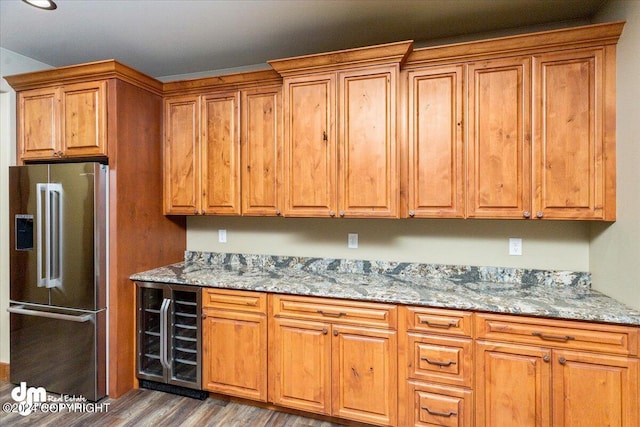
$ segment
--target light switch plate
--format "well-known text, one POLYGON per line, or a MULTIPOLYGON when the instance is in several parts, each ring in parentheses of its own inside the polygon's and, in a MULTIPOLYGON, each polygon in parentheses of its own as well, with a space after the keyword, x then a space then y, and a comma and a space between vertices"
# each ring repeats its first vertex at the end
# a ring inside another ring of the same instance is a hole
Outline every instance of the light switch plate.
POLYGON ((226 229, 219 229, 218 232, 218 239, 219 243, 226 243, 227 241, 227 234, 226 229))
POLYGON ((522 254, 522 239, 520 238, 509 238, 509 255, 521 256, 522 254))
POLYGON ((348 233, 348 248, 353 249, 358 248, 358 234, 356 233, 348 233))

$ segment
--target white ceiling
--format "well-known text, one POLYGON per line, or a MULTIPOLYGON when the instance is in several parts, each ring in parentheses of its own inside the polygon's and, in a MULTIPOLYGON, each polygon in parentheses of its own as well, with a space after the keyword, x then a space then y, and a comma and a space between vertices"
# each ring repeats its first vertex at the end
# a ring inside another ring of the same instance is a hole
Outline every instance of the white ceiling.
POLYGON ((415 40, 418 44, 439 39, 463 39, 475 34, 568 21, 572 24, 588 22, 607 0, 227 0, 57 0, 58 8, 54 11, 38 10, 18 0, 0 0, 0 46, 53 66, 60 66, 113 58, 155 77, 167 76, 264 64, 268 60, 403 40, 415 40))

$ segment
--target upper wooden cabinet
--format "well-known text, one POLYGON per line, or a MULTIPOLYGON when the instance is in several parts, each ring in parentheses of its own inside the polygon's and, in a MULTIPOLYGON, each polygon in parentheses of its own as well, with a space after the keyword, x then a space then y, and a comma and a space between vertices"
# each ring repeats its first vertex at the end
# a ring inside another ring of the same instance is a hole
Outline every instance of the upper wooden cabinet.
POLYGON ((19 114, 17 118, 18 154, 23 161, 68 158, 84 158, 100 156, 107 156, 107 136, 106 132, 107 108, 107 81, 101 80, 89 82, 72 83, 55 87, 18 91, 17 98, 19 114))
POLYGON ((282 89, 281 85, 241 90, 241 151, 242 215, 281 216, 283 206, 281 186, 282 174, 281 160, 282 156, 282 89))
POLYGON ((464 154, 463 114, 464 100, 463 83, 464 69, 462 65, 428 67, 407 71, 408 117, 408 217, 464 217, 464 203, 463 197, 465 185, 463 164, 464 154))
POLYGON ((468 96, 469 103, 468 136, 468 180, 467 217, 512 217, 519 218, 531 211, 530 108, 530 57, 492 60, 468 64, 469 81, 468 96))
POLYGON ((406 63, 403 82, 406 86, 407 134, 406 162, 407 216, 423 216, 485 218, 580 219, 615 220, 615 46, 624 23, 612 23, 566 29, 459 44, 419 49, 412 52, 406 63), (465 206, 458 202, 462 196, 465 206))
POLYGON ((411 48, 412 41, 391 44, 331 53, 279 60, 269 62, 284 78, 284 101, 285 131, 284 154, 285 216, 366 217, 399 217, 399 146, 396 135, 398 81, 399 67, 411 48))
POLYGON ((240 215, 240 188, 239 91, 223 92, 165 99, 165 214, 217 214, 240 215))
POLYGON ((165 195, 164 206, 165 214, 190 215, 280 215, 280 202, 279 186, 281 130, 281 89, 278 75, 271 71, 239 74, 222 77, 169 83, 165 85, 165 92, 171 95, 165 97, 164 149, 165 157, 164 191, 165 195))
POLYGON ((616 94, 613 79, 615 72, 615 56, 611 48, 595 48, 537 55, 533 57, 533 89, 534 103, 533 144, 534 209, 536 217, 543 218, 590 219, 615 219, 615 118, 615 105, 611 99, 616 94))

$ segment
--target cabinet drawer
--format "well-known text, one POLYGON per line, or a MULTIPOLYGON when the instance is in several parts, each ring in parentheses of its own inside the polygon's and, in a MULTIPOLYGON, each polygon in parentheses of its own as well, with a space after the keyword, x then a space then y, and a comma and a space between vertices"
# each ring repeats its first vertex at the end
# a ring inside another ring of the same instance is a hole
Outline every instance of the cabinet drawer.
POLYGON ((258 292, 231 290, 211 288, 203 288, 203 308, 208 309, 219 309, 249 312, 256 312, 266 314, 267 294, 258 292))
POLYGON ((333 323, 351 324, 396 329, 397 325, 397 307, 394 305, 353 301, 337 300, 325 298, 305 297, 273 295, 273 316, 302 319, 329 321, 333 323))
POLYGON ((414 382, 409 382, 409 396, 412 396, 412 402, 407 402, 408 420, 408 425, 415 426, 435 427, 435 426, 458 427, 466 427, 472 425, 472 392, 468 390, 444 386, 430 385, 414 382))
POLYGON ((408 333, 408 374, 410 378, 468 387, 472 386, 472 344, 470 339, 423 335, 414 333, 408 333))
POLYGON ((412 330, 438 334, 454 335, 470 337, 472 332, 472 313, 462 311, 439 309, 432 309, 416 307, 404 307, 406 311, 405 315, 407 330, 412 330))
POLYGON ((481 339, 541 345, 557 348, 577 349, 627 355, 638 355, 638 332, 636 328, 630 327, 558 320, 528 318, 512 316, 488 315, 476 314, 476 338, 481 339))

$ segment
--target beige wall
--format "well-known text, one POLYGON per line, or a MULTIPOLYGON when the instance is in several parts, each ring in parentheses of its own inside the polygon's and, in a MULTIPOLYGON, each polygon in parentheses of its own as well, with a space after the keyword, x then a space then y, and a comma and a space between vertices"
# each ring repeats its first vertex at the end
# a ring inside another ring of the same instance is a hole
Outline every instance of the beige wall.
POLYGON ((49 68, 50 66, 15 53, 6 49, 0 48, 0 235, 3 239, 0 243, 0 363, 9 363, 9 316, 6 310, 8 306, 9 296, 9 255, 8 236, 9 231, 8 204, 8 166, 15 164, 15 93, 2 77, 9 75, 49 68))
POLYGON ((633 307, 640 309, 640 0, 613 0, 607 3, 597 18, 597 22, 627 20, 617 48, 617 221, 608 227, 601 224, 594 224, 591 231, 590 262, 594 288, 599 290, 633 307))
POLYGON ((498 266, 583 271, 588 271, 589 245, 589 229, 587 224, 577 222, 541 221, 437 220, 416 219, 388 220, 269 218, 190 217, 187 224, 187 249, 197 251, 234 252, 302 256, 400 261, 487 266, 498 266), (508 256, 508 237, 519 237, 523 239, 523 256, 508 256), (359 249, 347 249, 347 235, 351 232, 359 233, 359 249), (227 243, 218 243, 218 229, 225 229, 227 233, 227 243))

